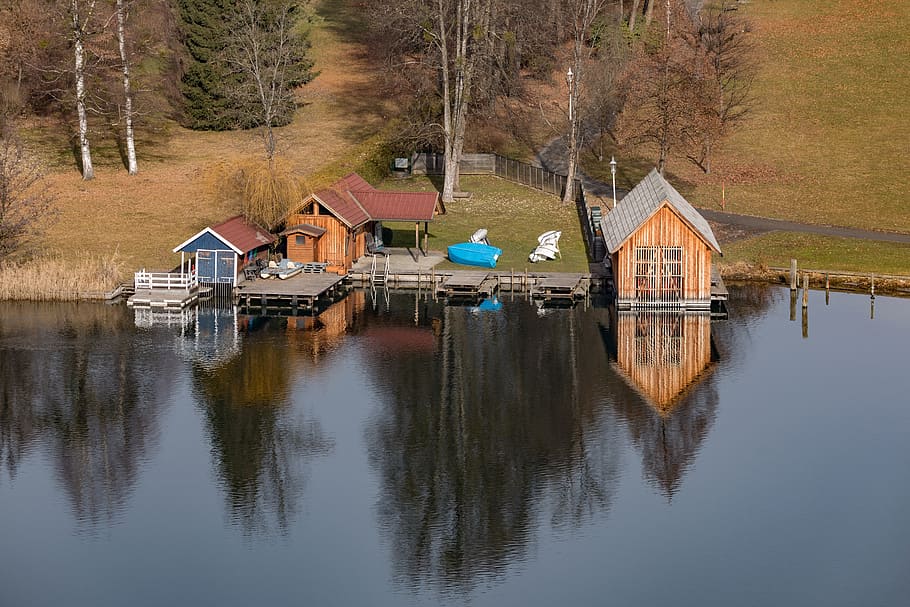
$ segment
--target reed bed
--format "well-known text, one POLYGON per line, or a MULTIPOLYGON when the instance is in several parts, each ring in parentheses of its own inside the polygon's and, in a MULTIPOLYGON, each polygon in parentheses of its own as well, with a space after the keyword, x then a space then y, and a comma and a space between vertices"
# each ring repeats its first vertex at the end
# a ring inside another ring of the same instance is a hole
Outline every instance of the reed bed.
POLYGON ((57 256, 40 257, 21 262, 6 261, 0 263, 0 300, 63 301, 70 301, 88 299, 104 299, 106 293, 113 291, 117 287, 124 272, 124 264, 116 257, 99 257, 87 255, 75 258, 65 258, 57 256))

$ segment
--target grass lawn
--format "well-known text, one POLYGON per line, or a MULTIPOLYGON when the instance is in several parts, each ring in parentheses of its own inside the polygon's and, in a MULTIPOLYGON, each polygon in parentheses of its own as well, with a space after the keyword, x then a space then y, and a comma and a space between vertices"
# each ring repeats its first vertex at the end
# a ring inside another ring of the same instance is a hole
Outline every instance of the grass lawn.
POLYGON ((724 256, 717 261, 722 265, 741 261, 761 264, 767 267, 789 267, 790 259, 797 259, 799 266, 814 270, 871 272, 904 276, 910 275, 910 245, 895 243, 873 242, 855 239, 831 237, 811 234, 783 232, 773 232, 724 245, 724 256))
MULTIPOLYGON (((588 272, 588 261, 575 205, 565 205, 556 197, 491 176, 466 176, 461 178, 461 189, 473 193, 469 200, 459 200, 446 206, 448 213, 439 216, 429 224, 429 249, 445 251, 447 245, 466 241, 477 228, 487 228, 489 243, 502 249, 503 254, 496 267, 501 271, 541 271, 588 272), (559 243, 562 259, 531 264, 527 256, 537 244, 537 235, 549 230, 562 230, 562 235, 559 243)), ((429 178, 417 177, 406 180, 389 180, 381 185, 381 189, 394 190, 431 191, 438 188, 429 178)), ((414 246, 414 223, 398 223, 384 222, 384 226, 393 229, 392 246, 414 246)), ((437 267, 441 269, 467 268, 446 261, 437 267)))
MULTIPOLYGON (((910 232, 910 119, 910 72, 898 58, 910 57, 910 2, 870 2, 866 0, 777 0, 741 4, 738 10, 753 22, 760 66, 754 85, 755 109, 744 124, 725 141, 715 157, 712 175, 706 175, 682 158, 673 157, 667 168, 667 178, 696 206, 720 208, 721 184, 725 183, 727 211, 814 223, 910 232)), ((619 187, 630 188, 654 165, 656 155, 617 153, 619 187)), ((587 172, 609 179, 609 149, 603 164, 588 155, 583 161, 587 172)))

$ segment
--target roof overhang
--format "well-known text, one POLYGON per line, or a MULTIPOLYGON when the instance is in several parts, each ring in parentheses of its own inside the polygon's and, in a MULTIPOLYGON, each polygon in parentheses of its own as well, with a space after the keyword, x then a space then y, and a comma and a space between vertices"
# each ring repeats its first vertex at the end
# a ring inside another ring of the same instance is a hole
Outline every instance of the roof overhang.
POLYGON ((244 253, 238 248, 210 227, 206 227, 173 249, 172 252, 176 253, 201 236, 207 233, 211 235, 226 245, 229 249, 233 251, 238 255, 243 255, 244 253))
MULTIPOLYGON (((669 200, 664 199, 653 211, 612 250, 608 251, 611 254, 615 253, 624 247, 625 245, 638 230, 649 221, 663 208, 667 208, 699 238, 704 244, 717 253, 722 255, 720 249, 707 239, 698 228, 691 223, 669 200)), ((609 215, 609 213, 601 218, 601 226, 602 232, 604 223, 609 215)))
POLYGON ((292 234, 304 234, 311 237, 318 238, 325 234, 327 230, 321 227, 306 223, 298 224, 287 228, 279 233, 282 236, 286 236, 292 234))

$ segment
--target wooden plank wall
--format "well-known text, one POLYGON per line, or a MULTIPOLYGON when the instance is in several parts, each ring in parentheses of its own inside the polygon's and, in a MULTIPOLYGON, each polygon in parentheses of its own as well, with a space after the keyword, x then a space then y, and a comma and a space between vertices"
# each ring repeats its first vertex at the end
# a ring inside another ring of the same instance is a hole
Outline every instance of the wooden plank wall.
POLYGON ((618 300, 635 300, 635 247, 655 246, 672 247, 678 246, 683 248, 683 274, 684 278, 683 297, 686 301, 710 301, 710 284, 711 250, 704 242, 674 211, 667 207, 663 207, 630 238, 614 258, 614 272, 618 300))
POLYGON ((661 413, 669 413, 676 399, 711 362, 710 330, 710 313, 637 312, 617 314, 617 362, 624 372, 661 413))
MULTIPOLYGON (((305 262, 310 261, 325 262, 329 264, 328 271, 339 272, 345 272, 349 270, 353 261, 365 254, 365 234, 362 227, 352 231, 334 215, 326 214, 295 213, 290 215, 287 221, 288 225, 307 223, 327 230, 317 241, 314 254, 311 259, 306 259, 310 256, 301 248, 294 245, 292 236, 288 245, 288 257, 293 261, 305 262), (346 239, 350 239, 348 245, 346 254, 346 239)), ((317 205, 313 205, 310 209, 314 209, 317 205)))

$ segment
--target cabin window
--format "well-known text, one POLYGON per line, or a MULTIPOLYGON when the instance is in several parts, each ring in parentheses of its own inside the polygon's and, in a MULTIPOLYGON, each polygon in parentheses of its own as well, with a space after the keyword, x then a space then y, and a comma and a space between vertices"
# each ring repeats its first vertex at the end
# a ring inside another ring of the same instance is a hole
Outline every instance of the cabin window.
POLYGON ((306 245, 306 236, 304 235, 297 235, 295 238, 295 242, 297 246, 302 246, 306 245))
POLYGON ((683 287, 683 256, 682 247, 662 247, 650 246, 635 248, 634 282, 636 299, 644 303, 677 303, 682 299, 683 287))

